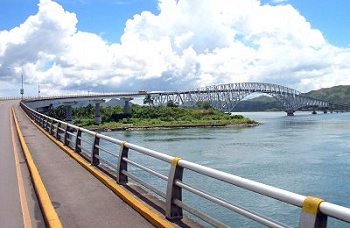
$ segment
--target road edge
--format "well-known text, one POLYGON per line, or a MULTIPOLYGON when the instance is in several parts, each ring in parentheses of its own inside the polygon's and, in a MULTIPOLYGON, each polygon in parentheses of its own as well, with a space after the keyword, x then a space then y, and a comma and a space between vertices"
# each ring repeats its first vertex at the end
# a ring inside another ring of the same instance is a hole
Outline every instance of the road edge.
POLYGON ((12 106, 12 114, 15 124, 20 143, 24 154, 33 183, 34 188, 36 193, 38 197, 40 207, 41 207, 44 219, 48 227, 55 228, 63 228, 62 224, 53 206, 48 193, 45 187, 41 178, 38 170, 33 160, 30 152, 20 129, 18 121, 14 108, 12 106))

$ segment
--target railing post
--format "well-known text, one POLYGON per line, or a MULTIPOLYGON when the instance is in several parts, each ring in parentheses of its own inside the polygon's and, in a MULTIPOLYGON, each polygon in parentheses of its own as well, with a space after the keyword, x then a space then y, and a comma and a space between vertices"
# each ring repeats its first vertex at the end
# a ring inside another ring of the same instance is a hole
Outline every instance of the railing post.
POLYGON ((60 137, 59 133, 61 125, 60 121, 59 123, 58 121, 57 125, 55 137, 58 141, 60 141, 60 137))
POLYGON ((323 200, 318 198, 312 197, 308 197, 304 200, 302 210, 300 217, 300 221, 299 226, 301 228, 326 228, 327 226, 327 216, 321 213, 320 214, 319 208, 320 204, 324 201, 323 200))
POLYGON ((67 146, 69 145, 69 141, 67 140, 70 136, 68 133, 70 129, 70 128, 67 123, 64 134, 64 145, 67 146))
POLYGON ((53 127, 52 129, 53 123, 53 119, 50 119, 49 132, 50 135, 54 134, 53 133, 53 127))
POLYGON ((95 134, 92 146, 91 153, 91 165, 97 166, 100 163, 99 158, 96 157, 96 155, 99 156, 99 148, 95 147, 98 146, 99 146, 99 142, 100 140, 98 136, 97 138, 97 134, 95 134))
POLYGON ((179 207, 173 203, 175 199, 182 201, 182 188, 179 187, 174 184, 178 180, 182 181, 183 173, 183 168, 178 165, 178 163, 181 158, 177 157, 174 157, 173 161, 172 161, 168 179, 166 197, 166 218, 172 220, 178 219, 182 219, 183 217, 183 211, 181 207, 179 207))
POLYGON ((128 181, 128 177, 122 173, 123 169, 125 171, 127 171, 127 162, 122 159, 124 158, 128 158, 128 156, 129 148, 125 146, 126 142, 125 141, 121 143, 121 145, 118 159, 117 170, 117 178, 116 180, 118 184, 126 184, 128 181))
POLYGON ((82 133, 79 127, 77 130, 77 131, 75 143, 75 152, 80 153, 81 151, 81 147, 80 149, 81 143, 81 139, 82 133))
POLYGON ((45 116, 43 116, 43 124, 42 128, 45 130, 48 130, 46 129, 47 127, 47 117, 45 116))
POLYGON ((46 115, 45 117, 45 130, 48 131, 49 121, 49 119, 46 115))

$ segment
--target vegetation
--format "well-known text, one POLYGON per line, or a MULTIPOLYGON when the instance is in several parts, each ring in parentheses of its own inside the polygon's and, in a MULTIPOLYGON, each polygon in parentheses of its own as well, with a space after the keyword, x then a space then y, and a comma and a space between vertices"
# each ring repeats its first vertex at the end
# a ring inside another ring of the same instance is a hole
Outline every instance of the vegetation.
POLYGON ((144 99, 143 102, 143 104, 147 105, 145 104, 147 104, 151 106, 153 106, 154 101, 151 95, 149 94, 147 94, 144 99))
MULTIPOLYGON (((106 107, 101 109, 101 113, 103 122, 99 125, 95 125, 94 120, 94 107, 91 105, 84 107, 73 109, 74 123, 80 126, 92 129, 115 129, 138 128, 162 128, 208 126, 246 125, 256 125, 256 122, 240 115, 232 115, 217 111, 213 109, 207 104, 199 104, 200 108, 188 108, 178 107, 174 102, 168 102, 167 107, 159 107, 132 105, 131 110, 131 115, 127 116, 123 115, 123 107, 106 107)), ((62 116, 64 109, 63 105, 55 109, 51 109, 47 114, 56 118, 64 119, 64 115, 62 116)))
POLYGON ((275 98, 267 96, 261 96, 251 99, 240 102, 235 108, 234 111, 241 112, 261 111, 282 111, 284 107, 281 107, 281 105, 275 98))
POLYGON ((339 104, 343 104, 350 105, 350 86, 348 85, 340 85, 342 86, 337 86, 329 88, 326 88, 318 90, 311 91, 305 94, 307 96, 324 100, 330 101, 339 104))
POLYGON ((64 120, 66 111, 65 112, 65 107, 66 106, 62 105, 56 108, 51 108, 47 111, 44 114, 49 116, 60 120, 64 120))

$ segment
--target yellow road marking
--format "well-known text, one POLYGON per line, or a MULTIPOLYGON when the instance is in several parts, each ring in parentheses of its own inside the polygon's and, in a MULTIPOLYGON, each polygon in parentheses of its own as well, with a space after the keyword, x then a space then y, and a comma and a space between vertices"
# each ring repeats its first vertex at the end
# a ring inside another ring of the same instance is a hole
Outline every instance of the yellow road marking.
POLYGON ((10 120, 11 136, 13 148, 13 150, 16 166, 17 181, 18 183, 19 192, 21 207, 22 211, 23 221, 24 228, 32 228, 32 223, 28 207, 27 199, 26 196, 23 182, 23 178, 19 161, 18 151, 15 140, 12 116, 10 112, 10 120))
POLYGON ((145 218, 156 227, 164 227, 168 228, 175 226, 170 222, 156 213, 142 202, 114 181, 109 178, 105 175, 100 170, 93 166, 72 150, 64 145, 63 143, 57 140, 51 135, 42 128, 25 113, 25 114, 30 121, 43 133, 66 153, 75 160, 83 167, 93 175, 99 180, 107 187, 111 190, 125 202, 145 218))
POLYGON ((13 108, 12 109, 13 116, 15 123, 16 127, 18 136, 25 156, 27 161, 28 166, 33 182, 34 187, 38 197, 40 206, 46 223, 48 227, 53 228, 62 228, 61 222, 53 206, 47 191, 40 176, 39 172, 32 158, 31 154, 25 141, 22 133, 19 127, 18 121, 15 112, 13 108))

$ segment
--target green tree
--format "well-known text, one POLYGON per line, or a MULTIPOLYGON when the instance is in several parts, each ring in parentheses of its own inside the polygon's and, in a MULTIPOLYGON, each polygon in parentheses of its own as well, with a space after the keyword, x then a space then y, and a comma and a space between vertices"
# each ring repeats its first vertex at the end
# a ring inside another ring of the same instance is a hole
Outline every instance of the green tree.
POLYGON ((147 104, 151 106, 153 106, 154 100, 150 94, 147 94, 144 99, 143 102, 143 104, 147 104))
POLYGON ((178 107, 178 103, 177 105, 173 100, 170 100, 168 101, 166 106, 169 107, 178 107))
POLYGON ((63 105, 61 105, 56 108, 54 108, 50 107, 48 111, 45 114, 49 116, 60 120, 64 120, 66 115, 66 107, 63 105))
POLYGON ((209 102, 200 101, 196 103, 196 106, 201 109, 207 109, 205 110, 210 109, 212 108, 212 107, 209 102))

